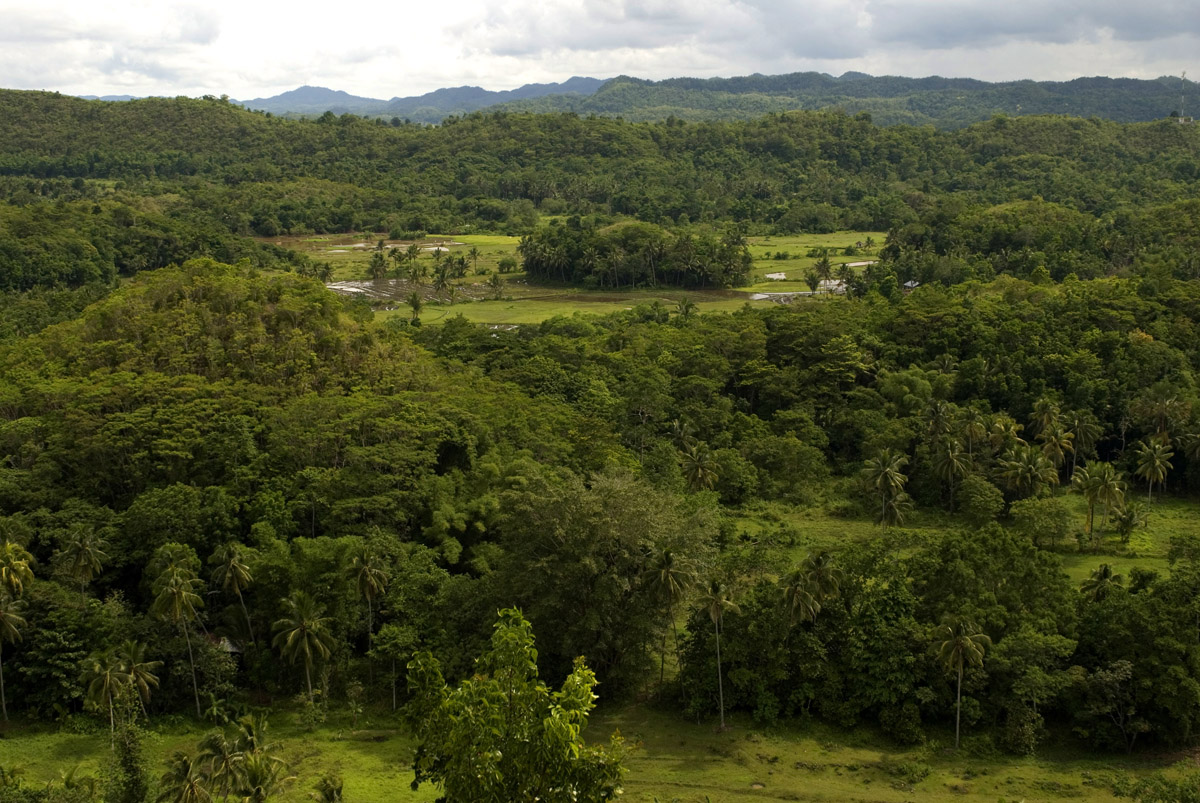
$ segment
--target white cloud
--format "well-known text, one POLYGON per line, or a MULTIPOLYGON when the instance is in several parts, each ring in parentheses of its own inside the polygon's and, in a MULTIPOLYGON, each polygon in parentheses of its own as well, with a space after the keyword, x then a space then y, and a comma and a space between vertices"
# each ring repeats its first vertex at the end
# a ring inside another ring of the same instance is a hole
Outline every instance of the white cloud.
POLYGON ((226 94, 241 98, 266 96, 307 83, 380 98, 418 94, 440 87, 474 83, 496 90, 583 75, 606 77, 623 73, 649 78, 777 73, 810 70, 910 75, 945 74, 1004 80, 1019 78, 1058 79, 1097 74, 1151 77, 1193 67, 1200 42, 1200 18, 1188 0, 925 0, 571 0, 446 0, 439 4, 353 0, 334 7, 245 0, 98 2, 86 0, 0 0, 0 87, 51 89, 82 94, 226 94))

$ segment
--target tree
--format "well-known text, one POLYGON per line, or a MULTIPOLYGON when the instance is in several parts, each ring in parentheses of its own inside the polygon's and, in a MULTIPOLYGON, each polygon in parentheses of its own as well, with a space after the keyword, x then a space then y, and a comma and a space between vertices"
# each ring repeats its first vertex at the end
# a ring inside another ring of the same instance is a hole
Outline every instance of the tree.
POLYGON ((312 670, 318 660, 325 660, 331 655, 334 641, 328 629, 332 620, 324 615, 325 609, 304 591, 297 591, 282 601, 287 613, 274 623, 275 636, 272 643, 290 663, 294 664, 298 661, 303 664, 309 701, 313 702, 313 691, 311 677, 312 670))
POLYGON ((495 300, 500 300, 503 296, 504 291, 506 286, 506 282, 502 275, 495 273, 488 278, 488 286, 492 293, 495 300))
POLYGON ((619 795, 624 751, 619 737, 614 736, 607 747, 588 746, 581 737, 595 700, 596 678, 579 657, 560 691, 553 692, 539 679, 532 627, 517 610, 500 610, 489 650, 478 659, 474 676, 453 689, 447 686, 437 660, 428 652, 418 653, 408 665, 408 680, 413 699, 405 713, 418 742, 414 763, 414 790, 427 781, 441 786, 444 800, 480 803, 566 803, 573 800, 608 801, 619 795))
POLYGON ((104 551, 107 546, 106 542, 90 527, 83 525, 75 525, 63 540, 57 556, 58 560, 69 576, 79 583, 81 602, 85 596, 86 585, 102 571, 103 565, 108 556, 104 551))
POLYGON ((199 743, 196 761, 204 765, 204 770, 208 783, 214 787, 213 791, 226 800, 230 791, 236 786, 244 754, 235 740, 231 741, 223 731, 214 731, 203 738, 199 743))
POLYGON ((1087 503, 1088 510, 1086 524, 1087 532, 1090 537, 1093 532, 1094 511, 1100 497, 1100 487, 1098 475, 1094 475, 1088 466, 1083 466, 1075 469, 1072 476, 1071 483, 1072 488, 1080 493, 1087 503))
POLYGON ((947 670, 956 674, 956 716, 955 749, 960 745, 961 696, 963 675, 966 666, 982 666, 985 649, 991 646, 991 639, 985 634, 981 633, 976 625, 964 620, 942 626, 938 629, 938 659, 947 670))
POLYGON ((879 522, 885 526, 891 523, 898 523, 901 518, 902 508, 908 497, 903 490, 908 478, 902 471, 908 463, 908 456, 885 448, 874 457, 865 461, 861 475, 868 488, 872 490, 879 500, 880 511, 879 522))
POLYGON ((6 592, 9 596, 16 598, 20 597, 26 585, 32 582, 34 576, 31 567, 32 557, 26 549, 14 541, 4 540, 0 545, 0 592, 6 592))
POLYGON ((160 786, 162 790, 156 798, 156 803, 210 803, 212 797, 206 785, 207 779, 203 768, 199 763, 186 753, 178 751, 168 763, 168 770, 160 777, 160 786))
POLYGON ((115 717, 115 702, 122 689, 130 683, 132 677, 126 670, 125 662, 120 658, 115 647, 107 650, 95 652, 89 656, 82 680, 87 684, 87 701, 92 707, 103 710, 107 709, 110 722, 110 737, 115 745, 116 722, 115 717))
POLYGON ((736 614, 741 611, 733 599, 731 591, 728 586, 719 580, 714 579, 709 583, 702 600, 704 607, 713 623, 716 640, 716 654, 719 698, 720 724, 720 729, 725 730, 723 684, 723 679, 721 663, 720 640, 724 616, 728 611, 736 614))
POLYGON ((386 590, 389 579, 388 573, 384 570, 378 557, 367 542, 361 541, 354 547, 346 569, 347 576, 354 583, 358 596, 367 603, 368 625, 367 634, 369 651, 374 636, 373 617, 375 602, 386 590))
POLYGON ((242 592, 254 582, 249 566, 245 561, 242 546, 234 542, 228 542, 214 551, 208 562, 213 566, 211 578, 213 582, 227 592, 232 591, 238 598, 247 627, 251 643, 255 642, 253 629, 242 592))
POLYGON ((1117 531, 1122 543, 1127 543, 1136 529, 1147 526, 1149 515, 1144 504, 1138 500, 1129 500, 1123 507, 1119 508, 1114 518, 1117 531))
POLYGON ((3 649, 5 642, 14 643, 22 639, 20 628, 25 627, 27 623, 20 615, 20 603, 11 595, 0 588, 0 713, 6 723, 9 719, 7 712, 3 670, 3 649))
MULTIPOLYGON (((679 658, 679 645, 677 628, 673 611, 675 605, 681 602, 688 590, 695 580, 694 575, 683 561, 678 560, 671 549, 667 548, 657 553, 644 574, 649 591, 664 604, 667 621, 671 623, 678 662, 679 658)), ((665 649, 666 631, 664 627, 662 644, 660 670, 660 687, 665 676, 665 649)))
POLYGON ((161 661, 146 661, 146 646, 134 640, 126 640, 117 649, 117 656, 122 662, 132 687, 136 690, 143 714, 147 714, 147 710, 152 688, 158 688, 159 680, 155 673, 163 665, 161 661))
POLYGON ((467 252, 467 257, 472 261, 472 269, 474 273, 478 273, 478 260, 481 255, 479 248, 473 245, 467 252))
POLYGON ((1009 490, 1021 498, 1035 495, 1045 486, 1057 484, 1058 478, 1056 469, 1041 451, 1032 446, 1025 445, 1012 447, 1000 462, 1000 470, 999 475, 1009 490))
POLYGON ((412 291, 406 300, 407 305, 412 309, 412 315, 411 319, 413 323, 419 322, 420 313, 424 305, 424 301, 421 295, 416 291, 412 291))
POLYGON ((198 563, 193 552, 178 544, 168 543, 157 551, 151 566, 164 565, 153 585, 154 601, 151 610, 155 615, 179 625, 185 637, 193 683, 195 706, 197 718, 202 717, 194 657, 190 636, 189 622, 198 618, 197 609, 203 606, 203 599, 198 592, 203 588, 203 583, 195 576, 192 565, 198 563))
POLYGON ((970 455, 964 452, 958 440, 950 437, 941 438, 935 451, 934 462, 934 470, 938 477, 948 486, 950 498, 950 509, 954 509, 956 493, 959 483, 966 477, 970 470, 970 455))
POLYGON ((694 314, 697 308, 696 303, 689 298, 685 296, 677 300, 676 305, 676 311, 679 320, 686 321, 694 314))
POLYGON ((719 478, 717 471, 717 465, 707 444, 701 443, 695 443, 684 447, 680 452, 684 477, 692 491, 711 490, 719 478))
POLYGON ((1097 569, 1092 571, 1090 577, 1081 584, 1080 592, 1093 602, 1098 602, 1104 599, 1116 589, 1123 589, 1124 579, 1122 575, 1115 573, 1109 564, 1103 563, 1097 569))
POLYGON ((1148 482, 1148 501, 1152 503, 1152 491, 1155 483, 1163 484, 1168 473, 1173 467, 1170 461, 1174 454, 1168 443, 1162 440, 1155 438, 1149 441, 1140 443, 1136 455, 1137 462, 1136 473, 1148 482))

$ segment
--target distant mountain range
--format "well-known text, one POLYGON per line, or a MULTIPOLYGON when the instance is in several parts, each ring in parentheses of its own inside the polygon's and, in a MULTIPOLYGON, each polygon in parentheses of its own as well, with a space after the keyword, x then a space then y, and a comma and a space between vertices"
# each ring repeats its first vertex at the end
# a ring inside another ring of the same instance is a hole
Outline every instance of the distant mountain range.
POLYGON ((305 86, 276 96, 236 102, 250 109, 266 111, 281 115, 319 115, 327 111, 337 114, 347 113, 375 117, 397 117, 417 122, 439 122, 447 116, 463 114, 513 101, 530 100, 552 95, 567 95, 584 96, 593 93, 606 83, 602 78, 573 77, 561 83, 527 84, 513 90, 491 91, 472 86, 439 89, 423 95, 410 97, 394 97, 389 100, 372 99, 320 87, 305 86))
MULTIPOLYGON (((472 86, 439 89, 421 96, 372 99, 321 87, 306 86, 271 97, 236 102, 246 107, 285 116, 315 116, 327 112, 435 123, 447 117, 480 110, 499 111, 567 112, 622 117, 633 120, 658 120, 674 117, 686 120, 750 119, 767 114, 796 110, 839 108, 851 114, 866 113, 878 124, 929 124, 942 128, 956 128, 999 115, 1060 114, 1133 122, 1154 120, 1178 113, 1182 94, 1186 112, 1200 112, 1200 99, 1195 85, 1170 76, 1151 80, 1091 77, 1062 82, 1021 81, 993 83, 967 78, 873 76, 852 71, 836 77, 824 73, 808 72, 773 76, 755 75, 730 78, 674 78, 655 82, 622 75, 608 80, 576 76, 562 83, 528 84, 509 91, 491 91, 472 86)), ((128 100, 130 96, 104 96, 100 100, 128 100)))

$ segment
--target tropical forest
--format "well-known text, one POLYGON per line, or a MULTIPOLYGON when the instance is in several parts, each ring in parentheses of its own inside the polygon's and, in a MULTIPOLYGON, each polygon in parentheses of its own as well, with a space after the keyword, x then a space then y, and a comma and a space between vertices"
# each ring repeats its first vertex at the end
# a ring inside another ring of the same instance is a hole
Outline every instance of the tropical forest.
POLYGON ((0 803, 560 801, 1198 801, 1200 784, 1200 127, 1178 116, 1140 122, 1041 114, 1003 115, 951 127, 876 123, 868 111, 788 110, 730 120, 628 119, 534 108, 471 112, 432 123, 329 113, 294 120, 215 97, 97 101, 46 92, 0 90, 0 803))

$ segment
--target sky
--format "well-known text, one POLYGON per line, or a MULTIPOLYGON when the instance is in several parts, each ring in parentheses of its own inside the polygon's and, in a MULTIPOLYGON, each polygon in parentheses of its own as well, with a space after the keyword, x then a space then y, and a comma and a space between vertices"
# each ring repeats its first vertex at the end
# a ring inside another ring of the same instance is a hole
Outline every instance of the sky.
POLYGON ((418 95, 441 87, 471 85, 497 90, 564 80, 575 75, 606 78, 622 74, 652 79, 786 73, 813 70, 838 75, 849 70, 879 75, 975 77, 986 80, 1063 80, 1083 76, 1151 78, 1188 72, 1200 79, 1200 15, 1193 0, 677 0, 346 0, 336 3, 188 0, 0 0, 0 87, 98 95, 224 95, 243 100, 270 96, 308 83, 381 99, 418 95))

